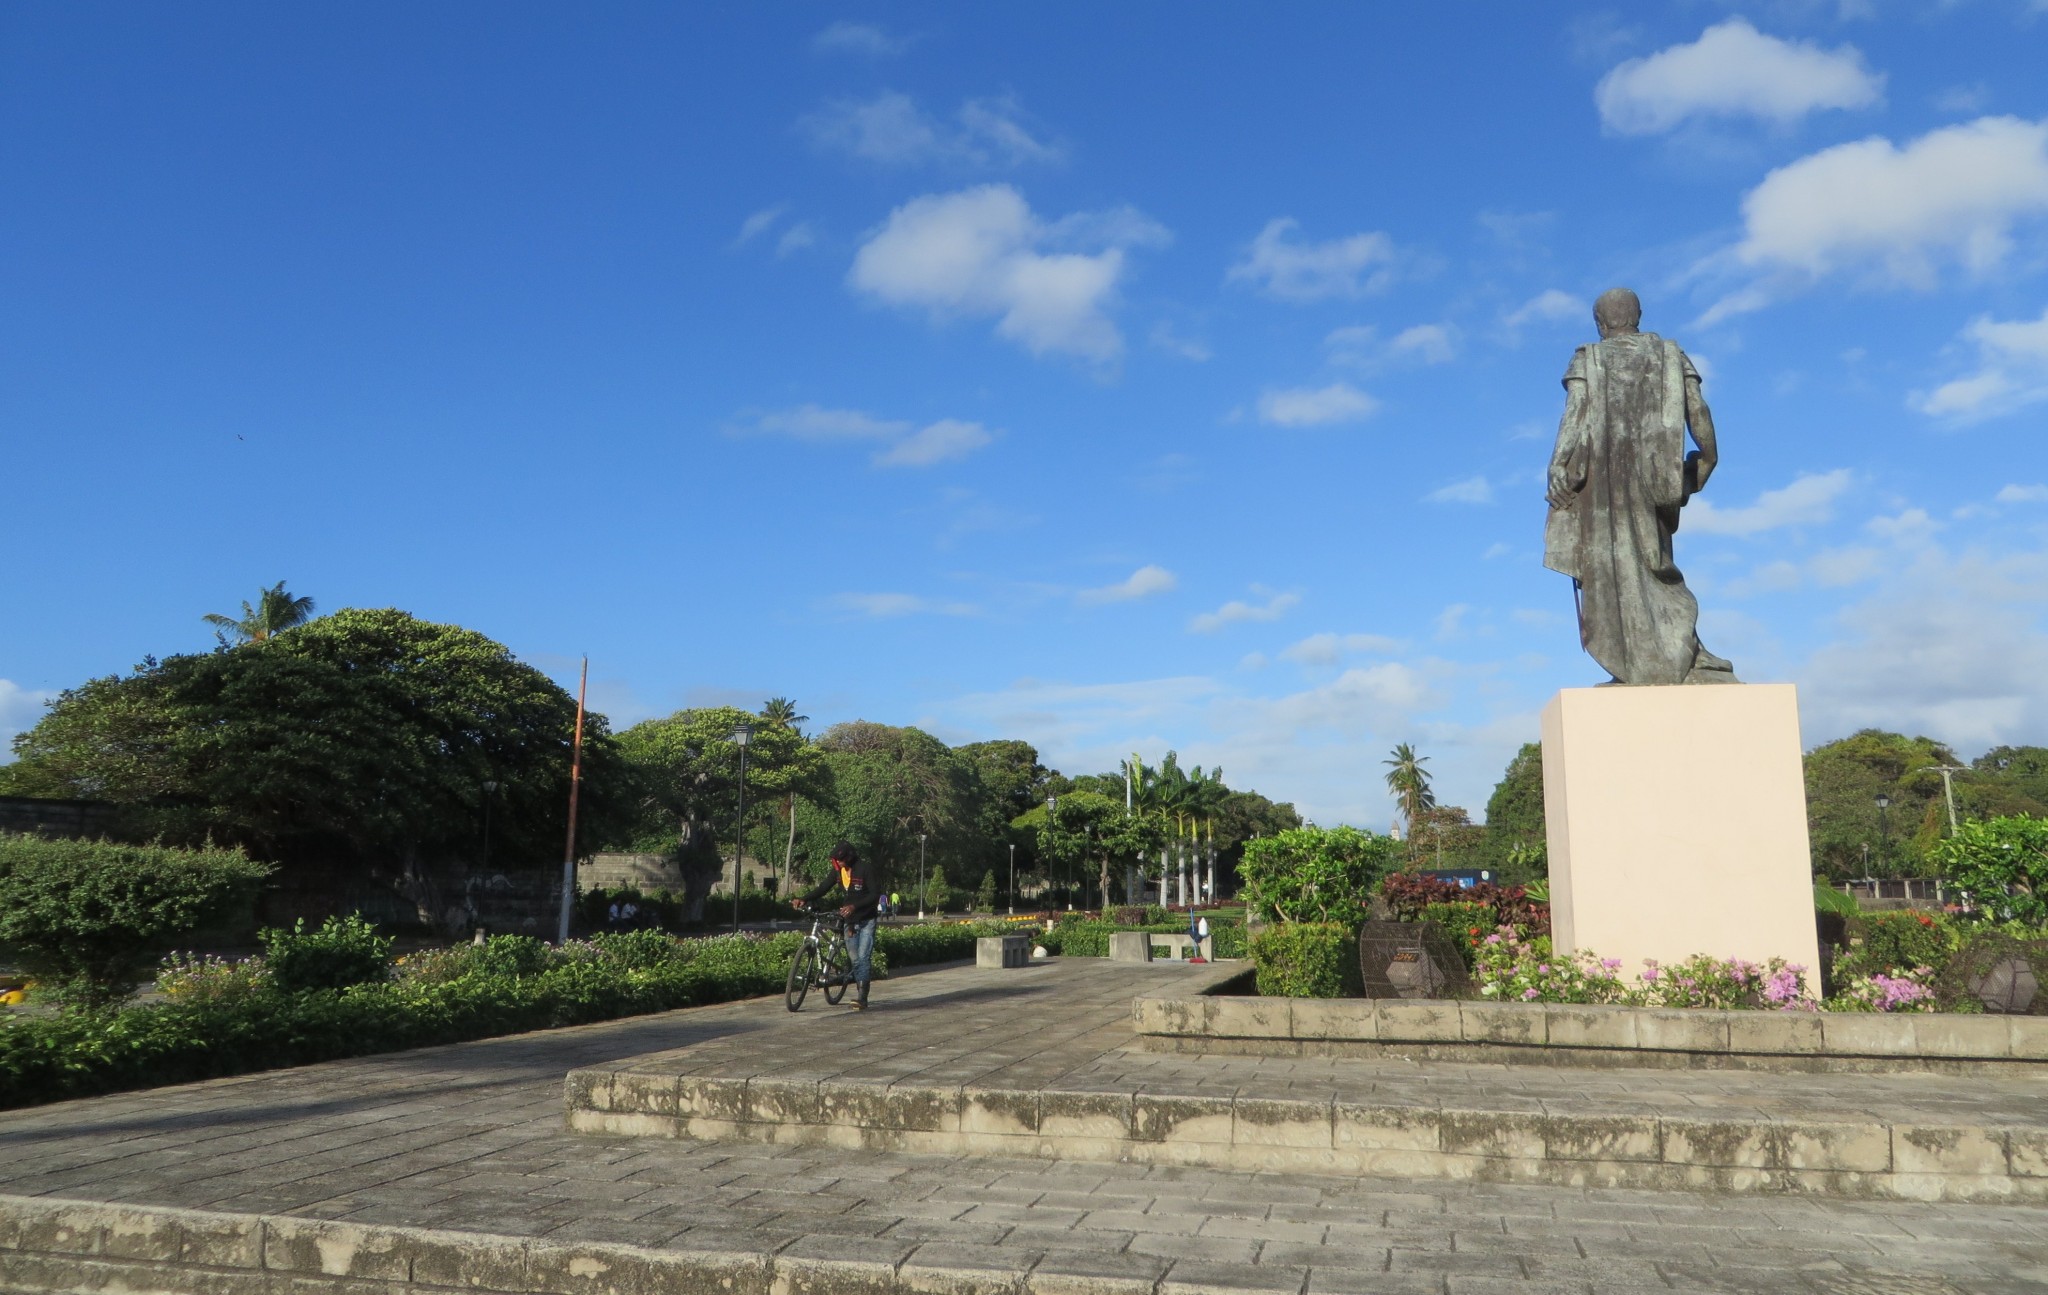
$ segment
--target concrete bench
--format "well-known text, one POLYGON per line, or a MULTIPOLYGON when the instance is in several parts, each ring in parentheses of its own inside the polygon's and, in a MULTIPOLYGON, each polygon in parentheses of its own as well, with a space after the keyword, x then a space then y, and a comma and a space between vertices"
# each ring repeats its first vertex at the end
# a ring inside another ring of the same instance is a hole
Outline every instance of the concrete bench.
MULTIPOLYGON (((1109 955, 1110 961, 1129 962, 1148 962, 1153 959, 1155 949, 1164 946, 1168 957, 1185 960, 1194 941, 1185 934, 1128 931, 1111 933, 1109 955)), ((1200 954, 1205 960, 1214 961, 1212 937, 1201 940, 1200 954)))
POLYGON ((1021 934, 981 937, 976 940, 976 966, 984 968, 1010 968, 1027 966, 1030 961, 1030 937, 1021 934))

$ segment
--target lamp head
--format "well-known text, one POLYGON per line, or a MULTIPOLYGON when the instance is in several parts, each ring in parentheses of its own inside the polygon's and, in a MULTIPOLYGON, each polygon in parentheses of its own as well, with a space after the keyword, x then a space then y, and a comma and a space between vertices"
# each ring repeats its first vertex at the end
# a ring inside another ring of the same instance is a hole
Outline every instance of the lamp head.
POLYGON ((744 748, 748 746, 754 731, 752 723, 742 721, 735 727, 730 736, 730 740, 739 747, 744 748))

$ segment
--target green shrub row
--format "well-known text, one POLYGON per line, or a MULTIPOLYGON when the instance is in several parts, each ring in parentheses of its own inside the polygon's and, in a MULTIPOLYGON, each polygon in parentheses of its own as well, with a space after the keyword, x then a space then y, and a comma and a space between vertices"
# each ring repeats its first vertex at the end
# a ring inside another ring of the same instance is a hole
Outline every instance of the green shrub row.
POLYGON ((1356 927, 1335 923, 1285 922, 1264 927, 1251 940, 1251 956, 1255 966, 1255 987, 1260 996, 1324 998, 1355 997, 1363 995, 1356 927))
MULTIPOLYGON (((557 948, 523 937, 498 937, 483 944, 412 955, 388 969, 395 975, 339 989, 283 990, 273 976, 218 963, 176 962, 164 986, 169 1001, 106 1012, 75 1012, 0 1021, 0 1108, 612 1019, 779 992, 801 933, 686 940, 646 931, 596 937, 557 948)), ((901 967, 966 958, 989 926, 951 924, 878 931, 877 964, 901 967)))
MULTIPOLYGON (((1107 957, 1111 934, 1120 931, 1141 930, 1149 933, 1186 934, 1189 926, 1185 920, 1136 924, 1103 919, 1063 918, 1038 939, 1050 954, 1071 957, 1107 957)), ((1242 959, 1248 956, 1245 929, 1241 924, 1211 921, 1211 938, 1217 959, 1242 959)))

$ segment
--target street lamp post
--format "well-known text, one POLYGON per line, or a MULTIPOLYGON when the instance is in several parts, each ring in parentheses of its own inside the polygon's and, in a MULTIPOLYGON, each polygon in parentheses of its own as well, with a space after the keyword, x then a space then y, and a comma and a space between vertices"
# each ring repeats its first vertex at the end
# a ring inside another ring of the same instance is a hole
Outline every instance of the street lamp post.
POLYGON ((1016 884, 1015 879, 1015 842, 1011 841, 1008 846, 1009 860, 1009 894, 1008 913, 1014 917, 1015 911, 1016 884))
POLYGON ((1879 814, 1880 824, 1880 858, 1888 864, 1889 856, 1888 810, 1892 802, 1888 794, 1881 792, 1875 796, 1874 801, 1879 814))
MULTIPOLYGON (((1056 829, 1056 816, 1058 801, 1057 795, 1048 795, 1046 803, 1048 814, 1048 825, 1047 840, 1049 846, 1053 843, 1056 829)), ((1071 910, 1071 894, 1069 905, 1071 910)))
POLYGON ((919 880, 919 905, 918 920, 925 921, 925 888, 927 833, 920 832, 918 837, 920 844, 919 880))
POLYGON ((729 737, 739 749, 739 769, 738 806, 735 839, 735 864, 732 930, 737 933, 740 926, 740 904, 743 875, 745 781, 747 751, 753 732, 753 725, 743 720, 735 728, 729 737))

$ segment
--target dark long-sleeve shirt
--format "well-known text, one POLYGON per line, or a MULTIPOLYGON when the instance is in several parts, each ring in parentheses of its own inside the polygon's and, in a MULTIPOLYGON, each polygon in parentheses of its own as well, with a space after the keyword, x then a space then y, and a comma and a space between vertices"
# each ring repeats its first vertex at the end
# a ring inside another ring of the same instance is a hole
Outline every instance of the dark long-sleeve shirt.
POLYGON ((881 898, 881 885, 869 863, 863 859, 846 870, 835 864, 825 880, 802 897, 807 902, 817 902, 837 890, 843 893, 842 905, 850 906, 849 920, 857 924, 876 919, 881 898))

